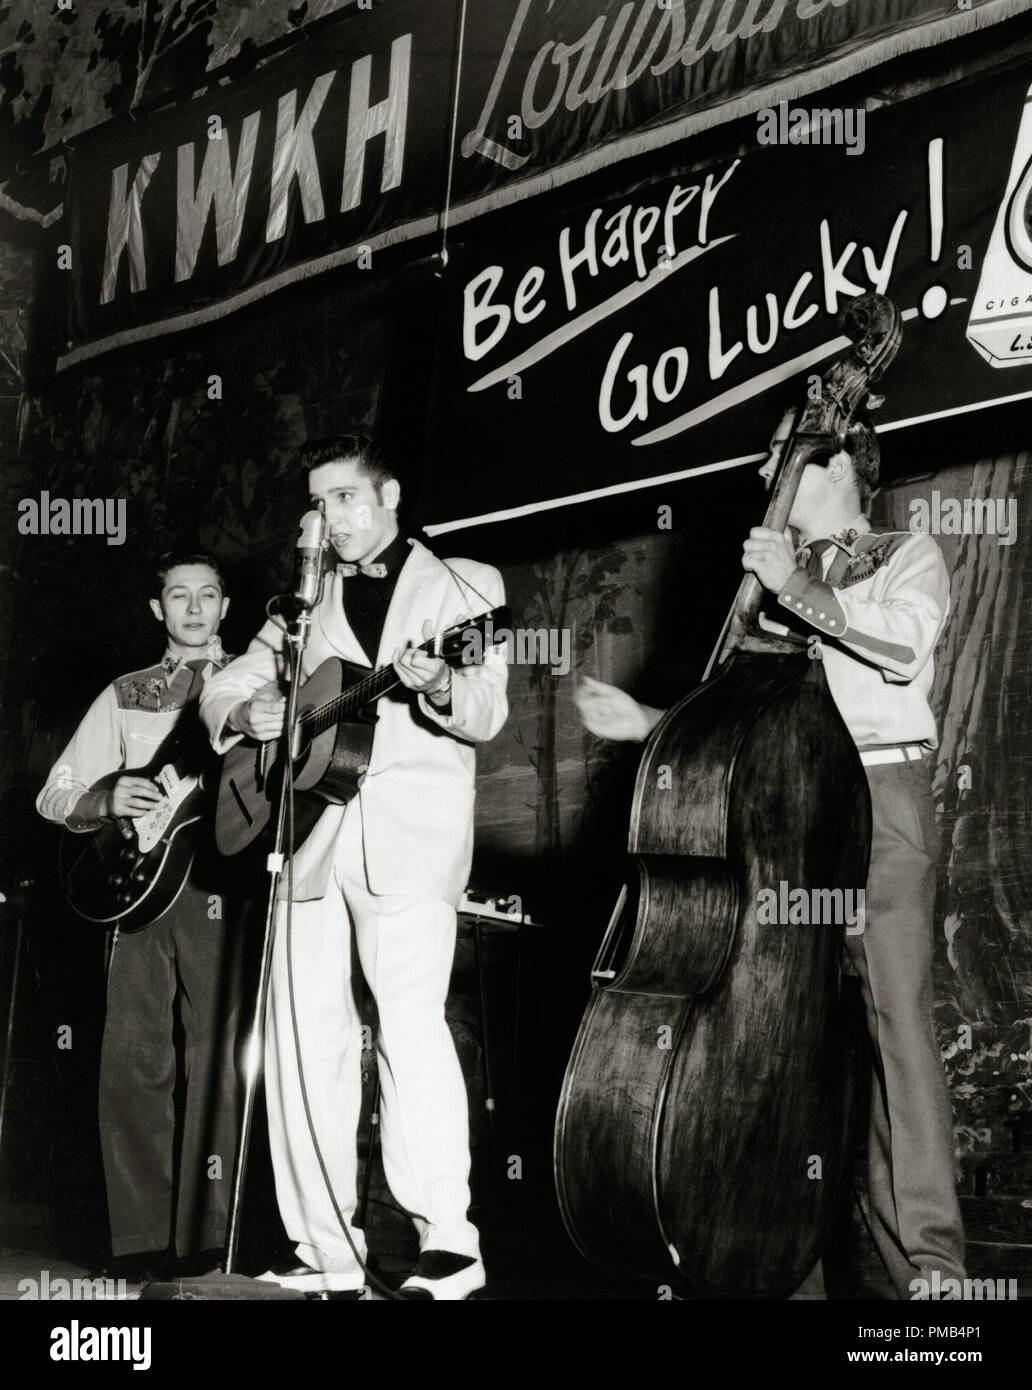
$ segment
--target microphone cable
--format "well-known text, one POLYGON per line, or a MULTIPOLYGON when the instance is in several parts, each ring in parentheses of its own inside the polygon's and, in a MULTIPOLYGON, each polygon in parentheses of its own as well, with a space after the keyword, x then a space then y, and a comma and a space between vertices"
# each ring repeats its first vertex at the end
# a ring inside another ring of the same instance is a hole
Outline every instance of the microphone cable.
MULTIPOLYGON (((347 1221, 338 1203, 314 1124, 304 1072, 294 984, 292 935, 294 816, 294 783, 292 751, 289 745, 290 730, 286 730, 284 774, 286 783, 288 848, 287 871, 287 897, 285 918, 288 989, 293 1037, 300 1090, 309 1133, 324 1185, 336 1218, 358 1265, 366 1277, 369 1285, 390 1301, 406 1301, 398 1291, 391 1289, 371 1271, 365 1259, 359 1253, 347 1221)), ((290 646, 291 680, 300 680, 300 654, 290 646)), ((372 1163, 372 1139, 365 1163, 372 1163)))

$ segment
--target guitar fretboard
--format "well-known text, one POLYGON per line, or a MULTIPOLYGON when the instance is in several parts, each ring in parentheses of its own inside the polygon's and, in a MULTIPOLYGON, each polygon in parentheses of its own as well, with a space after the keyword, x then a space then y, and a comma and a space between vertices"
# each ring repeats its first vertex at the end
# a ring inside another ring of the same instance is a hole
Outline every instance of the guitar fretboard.
MULTIPOLYGON (((300 717, 298 724, 311 739, 357 713, 362 707, 381 697, 401 682, 392 664, 377 669, 322 705, 308 711, 300 717)), ((415 649, 425 654, 438 655, 453 665, 462 649, 457 643, 458 637, 474 631, 484 636, 486 623, 498 621, 499 629, 503 629, 509 622, 509 610, 504 606, 457 625, 448 631, 431 638, 415 649)), ((264 749, 271 750, 273 745, 268 743, 264 749)), ((263 752, 263 757, 272 755, 263 752)))
MULTIPOLYGON (((313 738, 353 715, 366 704, 380 697, 401 682, 393 666, 386 666, 378 669, 329 701, 301 716, 298 724, 313 738)), ((418 650, 427 651, 430 644, 426 644, 418 650)))

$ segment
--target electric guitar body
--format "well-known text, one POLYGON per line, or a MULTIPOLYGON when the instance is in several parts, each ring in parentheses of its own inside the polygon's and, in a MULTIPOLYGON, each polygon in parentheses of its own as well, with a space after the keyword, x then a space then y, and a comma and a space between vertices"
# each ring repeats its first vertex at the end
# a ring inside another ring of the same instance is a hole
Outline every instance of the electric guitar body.
MULTIPOLYGON (((133 932, 149 925, 176 900, 189 874, 196 848, 195 834, 204 810, 204 774, 190 771, 186 761, 163 762, 161 750, 149 768, 131 770, 138 776, 152 778, 164 795, 161 804, 143 816, 110 822, 89 833, 64 832, 59 849, 58 873, 69 906, 85 920, 133 932)), ((111 773, 96 785, 110 784, 124 772, 111 773)))

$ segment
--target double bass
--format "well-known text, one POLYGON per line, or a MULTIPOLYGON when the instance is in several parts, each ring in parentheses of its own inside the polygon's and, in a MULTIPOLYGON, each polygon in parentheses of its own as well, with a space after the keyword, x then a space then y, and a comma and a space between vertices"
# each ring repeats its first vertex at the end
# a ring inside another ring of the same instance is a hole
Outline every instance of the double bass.
MULTIPOLYGON (((559 1204, 569 1236, 585 1256, 616 1273, 660 1282, 697 1299, 786 1297, 803 1281, 826 1245, 841 1189, 847 1156, 851 1088, 840 986, 842 932, 831 925, 772 925, 758 909, 763 889, 858 890, 865 886, 871 835, 870 801, 863 767, 806 635, 775 633, 760 623, 762 587, 752 573, 744 578, 701 685, 668 709, 645 745, 632 802, 628 851, 637 861, 639 891, 622 890, 592 972, 592 993, 566 1070, 555 1130, 555 1174, 559 1204)), ((889 299, 869 293, 850 302, 841 318, 849 348, 825 372, 819 399, 787 413, 775 442, 780 457, 764 526, 784 531, 805 464, 841 448, 855 411, 881 403, 869 390, 898 351, 901 318, 889 299)))

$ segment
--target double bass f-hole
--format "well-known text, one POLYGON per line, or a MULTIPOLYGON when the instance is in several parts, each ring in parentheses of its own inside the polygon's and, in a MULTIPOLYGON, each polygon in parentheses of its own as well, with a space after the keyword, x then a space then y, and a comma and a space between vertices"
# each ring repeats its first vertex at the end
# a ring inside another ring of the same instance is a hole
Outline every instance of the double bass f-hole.
POLYGON ((600 988, 615 980, 619 972, 617 966, 622 954, 621 947, 625 945, 626 924, 624 920, 624 914, 628 899, 628 888, 626 882, 622 887, 593 967, 591 973, 593 987, 600 988))

